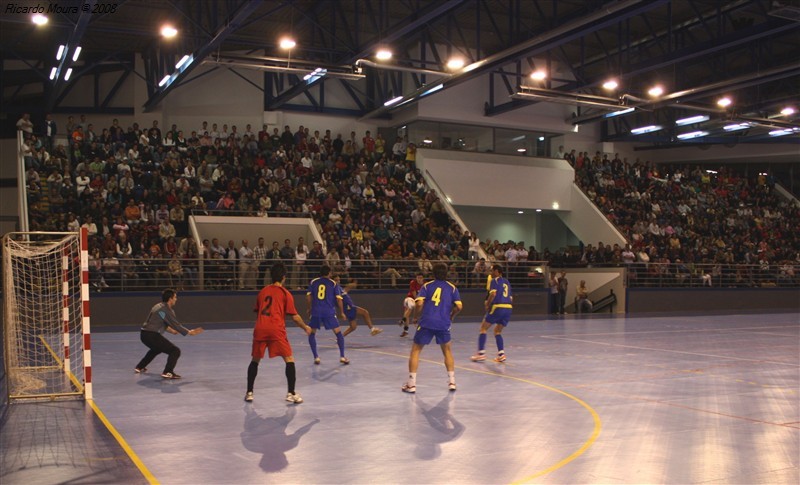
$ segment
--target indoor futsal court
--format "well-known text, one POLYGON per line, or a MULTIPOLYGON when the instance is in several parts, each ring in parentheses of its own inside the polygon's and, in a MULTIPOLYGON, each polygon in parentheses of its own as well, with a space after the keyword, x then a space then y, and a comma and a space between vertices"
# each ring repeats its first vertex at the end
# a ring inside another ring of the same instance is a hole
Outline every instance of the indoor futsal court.
POLYGON ((132 369, 145 350, 134 327, 93 334, 95 411, 82 401, 10 405, 2 411, 2 484, 89 483, 241 484, 254 483, 427 483, 434 484, 581 483, 654 483, 797 484, 800 480, 800 313, 769 314, 582 318, 574 315, 542 320, 514 319, 504 333, 508 362, 493 363, 494 339, 489 335, 486 363, 472 363, 469 358, 475 351, 478 321, 459 320, 453 327, 458 391, 449 393, 441 352, 436 344, 423 349, 415 396, 402 393, 410 344, 395 325, 383 325, 384 332, 372 338, 364 325, 347 339, 349 366, 340 365, 332 332, 318 334, 322 363, 315 367, 304 333, 295 327, 288 330, 297 363, 297 389, 306 401, 299 405, 285 402, 285 379, 281 360, 262 361, 256 382, 254 403, 243 402, 252 329, 243 323, 211 325, 203 335, 190 338, 170 337, 184 351, 176 369, 184 379, 170 382, 159 377, 166 356, 158 356, 147 375, 135 375, 132 369))

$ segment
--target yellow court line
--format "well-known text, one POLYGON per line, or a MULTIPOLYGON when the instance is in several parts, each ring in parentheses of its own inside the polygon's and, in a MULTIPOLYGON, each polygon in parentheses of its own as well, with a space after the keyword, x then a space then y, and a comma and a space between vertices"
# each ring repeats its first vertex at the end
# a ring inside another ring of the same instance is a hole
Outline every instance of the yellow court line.
MULTIPOLYGON (((512 483, 516 484, 529 482, 536 478, 552 472, 560 468, 574 460, 584 453, 595 443, 601 432, 602 428, 602 422, 599 415, 589 404, 577 397, 562 390, 541 383, 518 377, 492 372, 468 368, 455 364, 455 368, 465 371, 482 374, 506 378, 534 385, 538 387, 558 393, 578 403, 590 413, 594 423, 594 427, 592 432, 588 439, 573 453, 558 462, 543 470, 534 473, 524 478, 512 483)), ((351 349, 353 350, 406 358, 405 355, 381 351, 366 349, 351 349)), ((444 365, 440 362, 420 358, 420 361, 440 365, 444 365)))
MULTIPOLYGON (((59 368, 63 367, 63 363, 61 359, 55 352, 41 334, 39 337, 45 347, 58 364, 59 368)), ((83 385, 79 382, 70 369, 65 369, 68 377, 76 387, 79 392, 83 393, 83 385)))
MULTIPOLYGON (((92 399, 86 401, 101 421, 123 449, 145 478, 151 485, 159 485, 158 481, 141 460, 118 431, 114 427, 95 403, 92 399)), ((46 348, 60 365, 64 365, 60 358, 53 350, 40 334, 39 336, 46 348)), ((83 387, 71 372, 66 370, 70 378, 81 390, 83 387)))
POLYGON ((94 402, 93 400, 86 400, 97 416, 117 441, 148 482, 152 485, 157 485, 160 483, 144 464, 122 436, 110 422, 94 402))

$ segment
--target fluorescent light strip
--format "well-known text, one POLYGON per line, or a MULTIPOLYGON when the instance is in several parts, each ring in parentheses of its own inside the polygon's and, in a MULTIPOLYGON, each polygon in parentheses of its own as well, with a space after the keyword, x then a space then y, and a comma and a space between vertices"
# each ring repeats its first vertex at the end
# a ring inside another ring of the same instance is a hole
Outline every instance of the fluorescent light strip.
POLYGON ((733 124, 724 126, 723 129, 726 131, 736 131, 750 128, 752 126, 748 123, 739 123, 737 124, 733 124))
POLYGON ((682 119, 676 120, 675 124, 678 126, 682 126, 701 122, 710 120, 708 115, 698 115, 682 119))
POLYGON ((176 69, 180 69, 181 67, 192 59, 192 55, 187 54, 182 57, 176 65, 175 64, 176 69))
POLYGON ((635 107, 631 107, 629 108, 609 113, 608 113, 602 116, 605 118, 610 118, 618 116, 629 113, 635 111, 635 107))
POLYGON ((59 45, 58 51, 56 57, 57 60, 61 60, 61 58, 63 55, 66 49, 66 46, 64 45, 59 45))
POLYGON ((51 70, 49 78, 51 80, 55 79, 57 72, 57 67, 53 67, 51 70))
POLYGON ((165 75, 159 83, 158 86, 161 87, 165 85, 169 80, 170 79, 170 75, 165 75))
POLYGON ((77 46, 74 53, 72 58, 73 62, 76 62, 78 59, 82 49, 81 46, 77 46))
POLYGON ((73 70, 72 68, 68 68, 65 74, 64 79, 65 81, 69 81, 70 78, 73 70))
POLYGON ((631 130, 631 134, 637 135, 642 134, 658 131, 662 129, 663 127, 659 125, 648 125, 650 126, 646 126, 634 129, 631 130))
POLYGON ((788 135, 793 133, 793 129, 788 128, 787 129, 775 130, 769 132, 769 135, 775 137, 781 136, 788 135))
POLYGON ((706 136, 710 133, 706 131, 693 131, 695 132, 690 132, 677 135, 677 138, 681 140, 685 140, 702 137, 706 136))
POLYGON ((419 97, 427 96, 428 95, 440 90, 444 88, 444 87, 443 83, 433 87, 419 95, 419 97))
POLYGON ((384 103, 384 106, 388 106, 386 107, 393 105, 397 103, 403 99, 403 96, 398 96, 389 100, 384 103))

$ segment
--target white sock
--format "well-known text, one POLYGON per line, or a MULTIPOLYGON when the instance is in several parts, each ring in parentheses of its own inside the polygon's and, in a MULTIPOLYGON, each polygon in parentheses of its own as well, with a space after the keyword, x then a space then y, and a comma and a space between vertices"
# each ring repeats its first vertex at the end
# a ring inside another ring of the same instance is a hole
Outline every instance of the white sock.
POLYGON ((455 383, 455 372, 453 371, 449 371, 447 372, 449 379, 449 383, 455 383))
POLYGON ((416 377, 417 373, 409 373, 408 381, 408 385, 412 387, 415 387, 416 383, 416 377))

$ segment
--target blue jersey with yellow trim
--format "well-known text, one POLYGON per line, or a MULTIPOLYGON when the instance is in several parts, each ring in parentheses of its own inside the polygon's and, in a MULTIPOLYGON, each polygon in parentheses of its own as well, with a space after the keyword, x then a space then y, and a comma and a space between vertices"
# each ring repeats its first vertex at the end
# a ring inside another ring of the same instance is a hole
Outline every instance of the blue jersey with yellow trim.
POLYGON ((452 307, 455 303, 461 301, 459 292, 455 285, 447 281, 439 280, 433 280, 424 284, 418 293, 416 301, 423 300, 424 304, 419 322, 420 327, 438 330, 446 330, 450 328, 451 322, 450 315, 452 307))
POLYGON ((504 277, 500 277, 492 279, 489 290, 490 294, 494 291, 494 296, 490 303, 491 303, 492 308, 511 308, 512 306, 513 299, 511 286, 508 280, 504 277))
POLYGON ((329 278, 323 277, 319 277, 311 281, 308 288, 307 295, 311 295, 311 316, 323 317, 328 316, 336 316, 338 304, 337 299, 342 299, 342 291, 341 287, 329 278))

